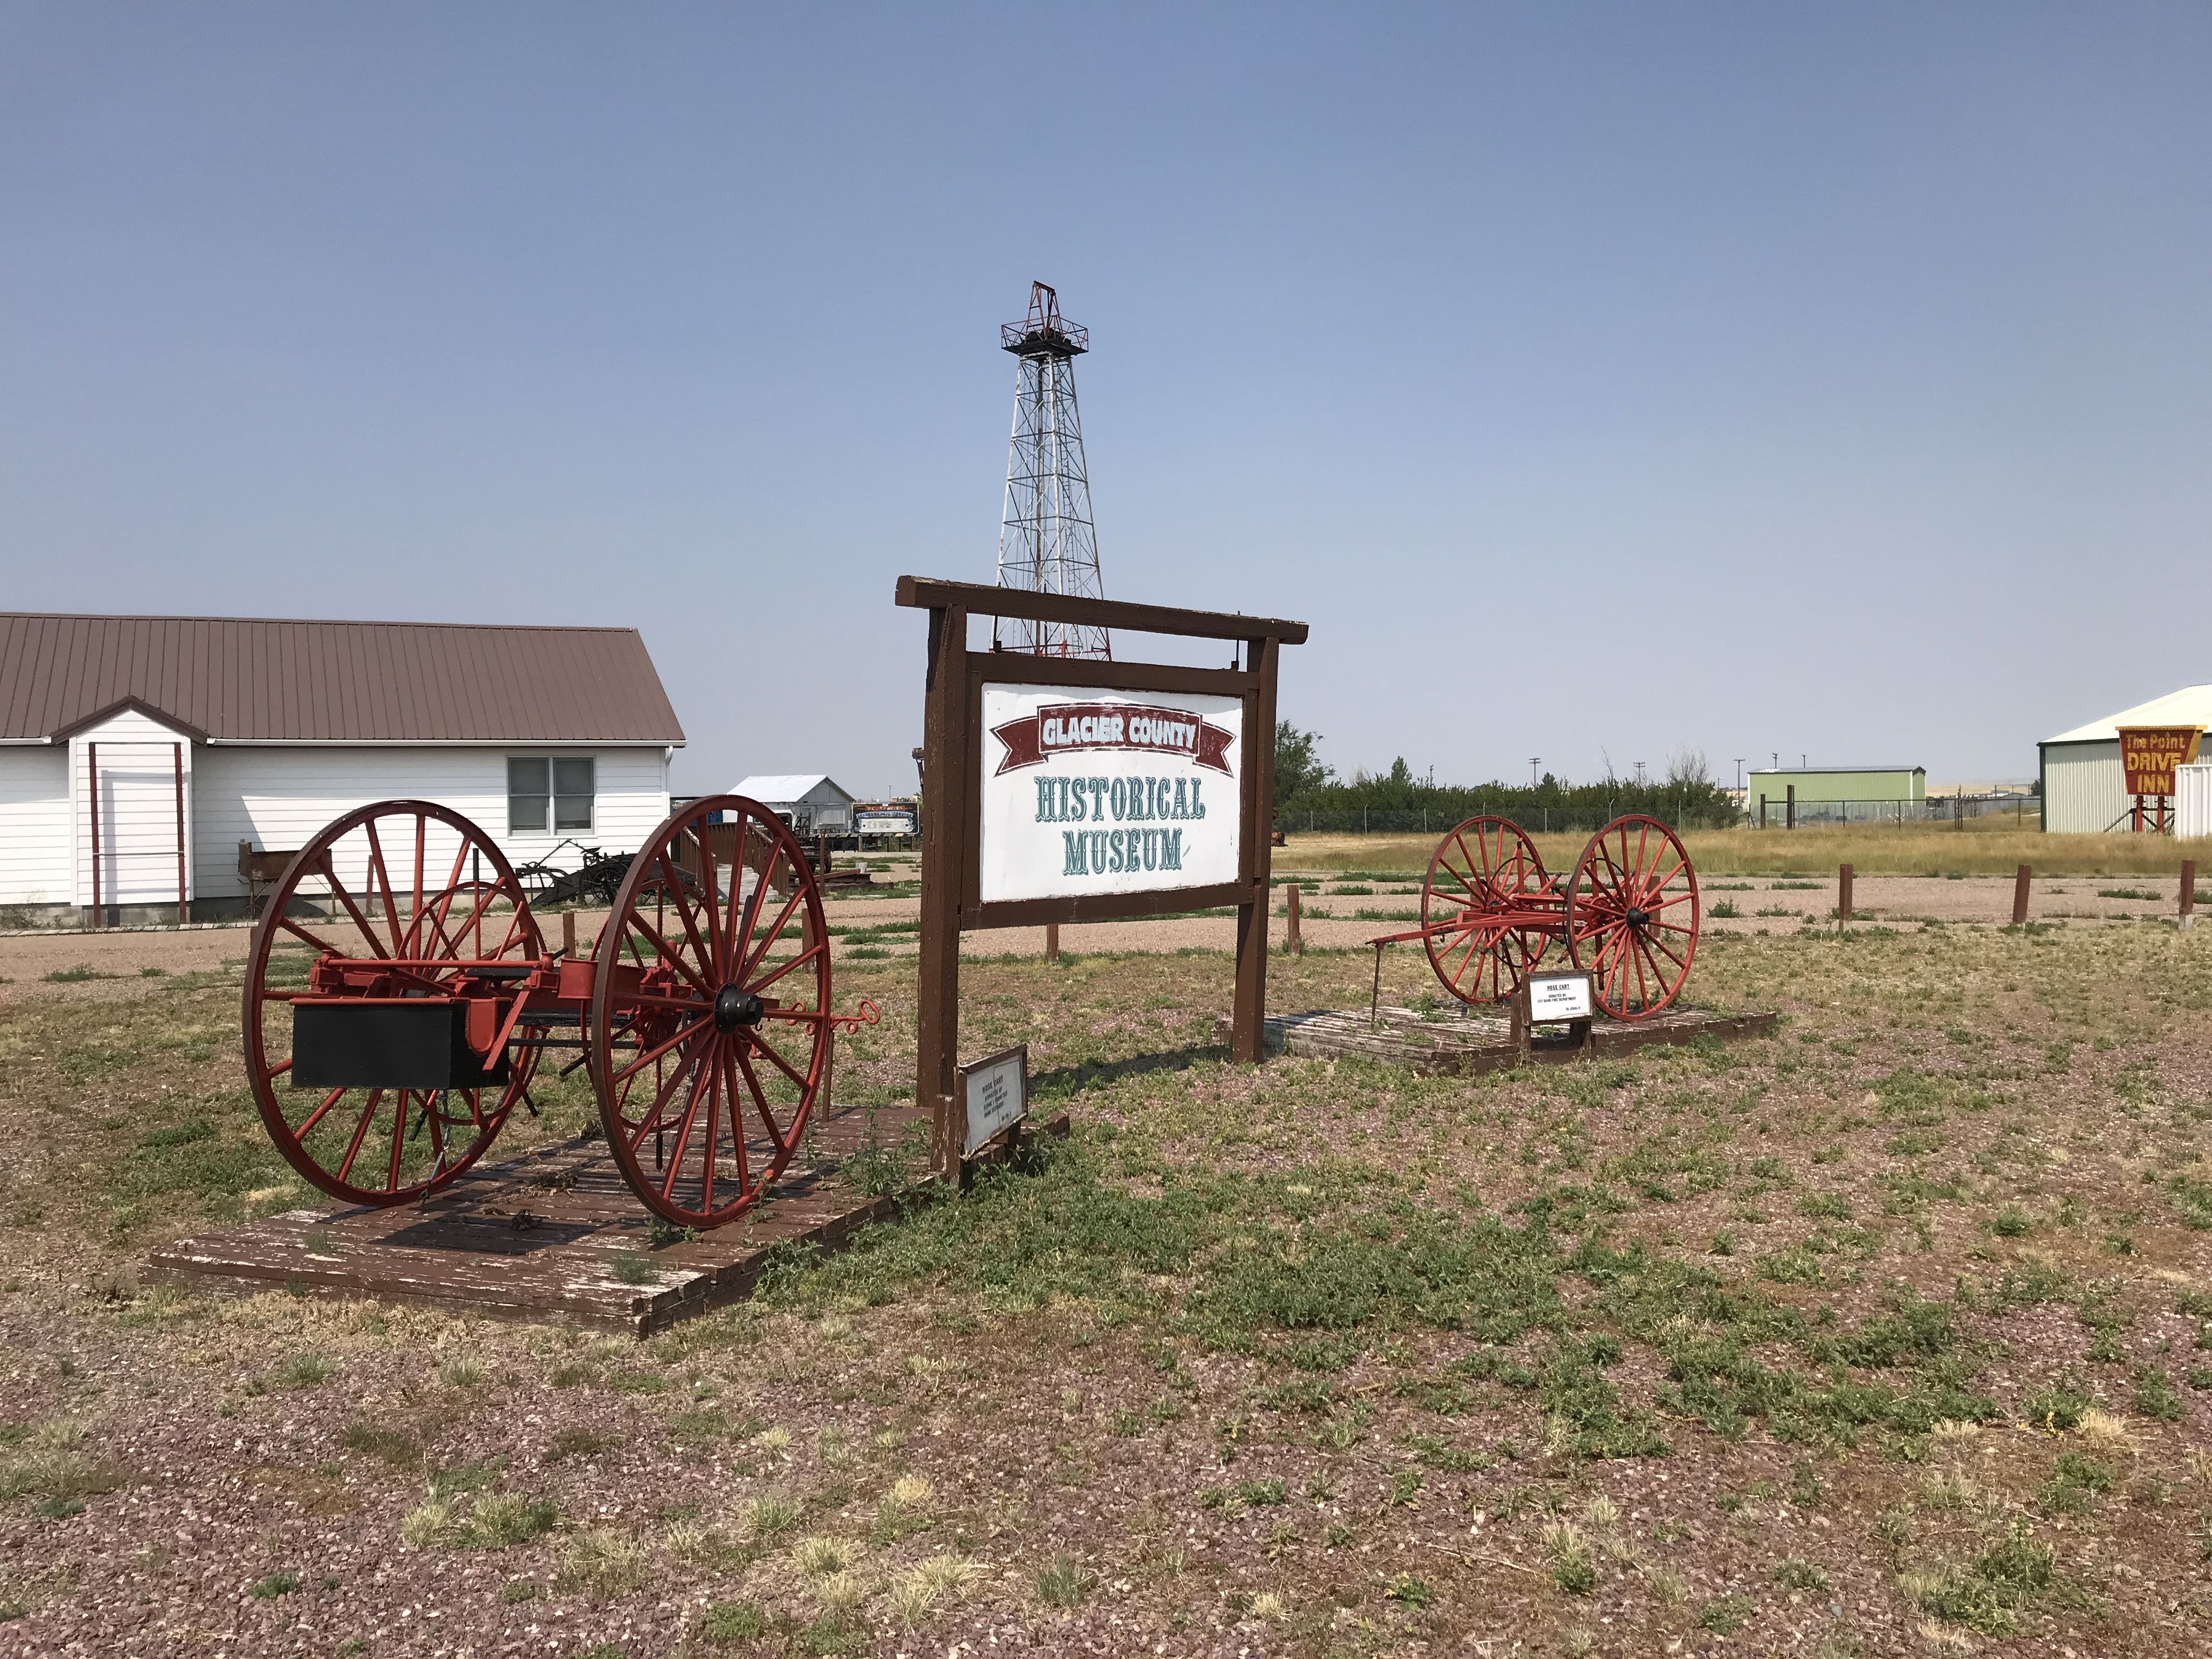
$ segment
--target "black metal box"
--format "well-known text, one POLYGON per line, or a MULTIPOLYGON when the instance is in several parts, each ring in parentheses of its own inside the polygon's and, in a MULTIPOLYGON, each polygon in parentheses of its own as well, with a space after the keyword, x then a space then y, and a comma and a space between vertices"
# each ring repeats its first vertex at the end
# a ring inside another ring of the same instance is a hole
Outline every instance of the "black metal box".
POLYGON ((425 1000, 418 1003, 295 1002, 292 1066, 289 1077, 295 1087, 327 1090, 338 1087, 435 1090, 504 1085, 509 1075, 504 1050, 488 1070, 465 1041, 466 1007, 463 1002, 425 1000))

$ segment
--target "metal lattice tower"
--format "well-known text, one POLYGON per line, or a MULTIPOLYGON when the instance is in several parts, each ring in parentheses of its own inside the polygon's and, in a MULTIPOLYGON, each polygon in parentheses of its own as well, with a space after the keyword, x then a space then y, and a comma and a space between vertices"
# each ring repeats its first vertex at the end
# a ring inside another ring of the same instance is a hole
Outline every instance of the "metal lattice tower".
MULTIPOLYGON (((1026 320, 1001 327, 1002 348, 1019 359, 998 568, 1000 586, 1103 598, 1072 364, 1073 357, 1087 351, 1087 331, 1060 318, 1054 289, 1035 282, 1026 320)), ((1009 619, 994 624, 994 644, 1008 649, 1066 657, 1110 659, 1110 639, 1105 629, 1009 619)))

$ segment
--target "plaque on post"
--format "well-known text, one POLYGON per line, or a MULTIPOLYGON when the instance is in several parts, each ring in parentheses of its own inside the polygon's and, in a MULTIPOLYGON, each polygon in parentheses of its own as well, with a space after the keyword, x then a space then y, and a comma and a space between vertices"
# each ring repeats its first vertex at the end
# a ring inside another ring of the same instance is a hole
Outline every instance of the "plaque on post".
POLYGON ((962 1158, 971 1158, 988 1145, 1016 1129, 1027 1115, 1027 1050, 1025 1042, 960 1067, 963 1113, 962 1158))

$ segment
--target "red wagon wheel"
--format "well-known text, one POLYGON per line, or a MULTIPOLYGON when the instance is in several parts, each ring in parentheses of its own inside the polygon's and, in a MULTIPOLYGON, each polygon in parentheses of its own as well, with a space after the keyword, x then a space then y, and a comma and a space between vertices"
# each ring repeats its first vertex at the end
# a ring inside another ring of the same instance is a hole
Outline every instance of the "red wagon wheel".
POLYGON ((1575 967, 1592 973, 1595 999, 1605 1013, 1625 1021, 1649 1018, 1672 1003, 1686 979, 1698 942, 1700 909, 1696 878, 1686 850, 1673 830, 1659 819, 1629 814, 1611 821, 1591 837, 1577 860, 1568 885, 1565 928, 1568 951, 1575 967))
POLYGON ((503 1085, 456 1089, 293 1088, 292 1004, 297 997, 405 999, 444 995, 471 969, 490 964, 524 964, 543 957, 542 941, 510 866, 495 842, 469 820, 434 803, 404 799, 368 805, 331 823, 294 858, 270 896, 253 934, 243 995, 244 1048, 251 1087, 267 1130, 289 1164, 318 1188, 343 1200, 376 1206, 408 1202, 449 1182, 484 1154, 526 1091, 538 1051, 515 1050, 503 1085))
POLYGON ((726 1224, 749 1208, 791 1161, 830 1070, 831 969, 821 899, 801 843, 764 805, 738 796, 695 800, 661 824, 630 866, 599 944, 586 1042, 608 1143, 625 1179, 652 1211, 677 1224, 704 1229, 726 1224))
POLYGON ((1504 920, 1516 913, 1525 916, 1530 898, 1547 893, 1551 884, 1534 847, 1516 825, 1504 817, 1484 815, 1469 819, 1446 835, 1430 862, 1422 896, 1421 920, 1428 957, 1445 988, 1464 1002, 1500 1001, 1511 995, 1548 945, 1548 933, 1504 920))

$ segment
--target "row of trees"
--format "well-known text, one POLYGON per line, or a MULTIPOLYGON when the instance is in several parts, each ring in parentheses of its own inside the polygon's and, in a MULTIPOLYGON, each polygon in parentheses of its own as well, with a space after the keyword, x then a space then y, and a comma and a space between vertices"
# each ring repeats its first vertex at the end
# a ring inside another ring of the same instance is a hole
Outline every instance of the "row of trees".
POLYGON ((1414 775, 1401 757, 1382 775, 1358 770, 1343 781, 1315 753, 1321 735, 1283 722, 1277 726, 1274 770, 1276 823, 1284 829, 1442 830, 1477 814, 1494 812, 1529 828, 1591 828, 1620 813, 1642 812, 1687 828, 1734 825, 1741 815, 1728 793, 1711 780, 1705 757, 1692 750, 1680 750, 1670 759, 1665 777, 1640 781, 1613 776, 1579 785, 1547 773, 1532 786, 1495 781, 1474 786, 1436 784, 1414 775))

